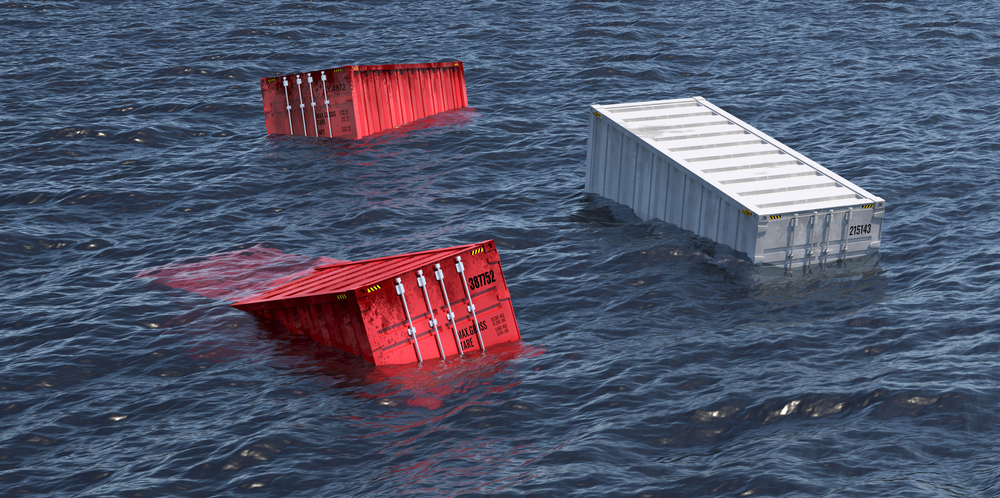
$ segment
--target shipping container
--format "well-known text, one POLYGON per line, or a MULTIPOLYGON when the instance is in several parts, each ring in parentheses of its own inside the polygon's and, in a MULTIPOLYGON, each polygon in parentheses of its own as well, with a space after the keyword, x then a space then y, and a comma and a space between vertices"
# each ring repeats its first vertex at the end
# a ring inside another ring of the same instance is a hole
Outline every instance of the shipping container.
POLYGON ((698 96, 696 98, 591 106, 585 190, 627 206, 642 220, 660 219, 743 252, 756 264, 781 266, 787 269, 844 261, 878 252, 885 209, 884 201, 698 96))
POLYGON ((492 345, 520 340, 520 335, 495 244, 489 241, 447 248, 316 267, 312 273, 264 292, 246 298, 232 305, 241 310, 281 322, 290 332, 311 336, 317 343, 335 347, 379 365, 419 362, 437 358, 443 359, 488 349, 492 345))
POLYGON ((267 134, 304 135, 356 139, 448 110, 466 107, 468 103, 462 61, 436 63, 350 66, 260 79, 267 134))

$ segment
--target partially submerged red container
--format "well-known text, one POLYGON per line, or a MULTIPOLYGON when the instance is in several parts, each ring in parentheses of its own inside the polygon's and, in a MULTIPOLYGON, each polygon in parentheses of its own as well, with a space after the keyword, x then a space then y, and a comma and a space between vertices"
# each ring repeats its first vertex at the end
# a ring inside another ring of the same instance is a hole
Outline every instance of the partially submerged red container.
POLYGON ((520 336, 495 244, 489 240, 480 243, 318 267, 310 274, 259 294, 248 297, 232 305, 241 310, 279 321, 291 332, 310 335, 315 341, 360 356, 377 365, 410 363, 486 350, 492 345, 520 340, 520 336))
POLYGON ((347 138, 355 139, 448 110, 466 107, 468 103, 462 61, 436 63, 350 66, 260 79, 266 125, 268 134, 302 135, 347 138))

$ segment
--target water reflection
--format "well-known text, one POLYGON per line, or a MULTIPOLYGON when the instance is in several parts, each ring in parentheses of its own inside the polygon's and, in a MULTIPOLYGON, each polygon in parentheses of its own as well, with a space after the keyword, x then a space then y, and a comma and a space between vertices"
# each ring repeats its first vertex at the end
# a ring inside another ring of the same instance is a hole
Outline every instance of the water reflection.
MULTIPOLYGON (((522 380, 523 360, 542 354, 545 350, 520 342, 494 346, 486 353, 410 365, 376 366, 339 350, 318 345, 306 336, 290 334, 277 322, 240 314, 234 322, 234 310, 220 303, 217 309, 199 306, 162 324, 162 328, 182 330, 186 333, 215 332, 228 327, 229 337, 206 337, 187 348, 191 359, 230 363, 249 358, 280 371, 280 381, 267 387, 268 397, 280 397, 284 403, 301 396, 335 396, 333 406, 343 407, 342 400, 352 400, 347 411, 331 413, 339 444, 371 449, 373 444, 383 473, 381 479, 358 484, 360 492, 384 493, 388 482, 438 496, 453 496, 477 490, 483 492, 507 489, 529 477, 529 461, 539 457, 534 438, 519 434, 518 419, 538 416, 536 406, 517 399, 522 380), (501 478, 485 478, 500 468, 508 469, 501 478), (240 332, 247 336, 243 341, 231 334, 240 332)), ((261 245, 189 259, 142 271, 137 277, 211 298, 229 301, 300 275, 326 260, 287 254, 273 248, 261 245)), ((273 451, 255 445, 218 464, 225 470, 268 459, 273 451)))
POLYGON ((135 278, 148 279, 155 283, 195 293, 206 297, 234 302, 244 297, 275 287, 312 271, 315 266, 338 263, 344 261, 323 257, 312 257, 288 254, 265 244, 258 244, 242 249, 212 254, 201 257, 192 257, 141 271, 135 278))

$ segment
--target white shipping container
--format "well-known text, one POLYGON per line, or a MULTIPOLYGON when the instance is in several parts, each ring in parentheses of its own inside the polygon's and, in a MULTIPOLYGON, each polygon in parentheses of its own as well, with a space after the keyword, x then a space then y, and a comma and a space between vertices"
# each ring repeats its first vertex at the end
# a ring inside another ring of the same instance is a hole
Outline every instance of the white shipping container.
POLYGON ((847 260, 878 252, 885 209, 884 201, 701 98, 591 106, 585 190, 631 207, 641 220, 661 219, 746 253, 755 264, 782 266, 788 269, 847 260))

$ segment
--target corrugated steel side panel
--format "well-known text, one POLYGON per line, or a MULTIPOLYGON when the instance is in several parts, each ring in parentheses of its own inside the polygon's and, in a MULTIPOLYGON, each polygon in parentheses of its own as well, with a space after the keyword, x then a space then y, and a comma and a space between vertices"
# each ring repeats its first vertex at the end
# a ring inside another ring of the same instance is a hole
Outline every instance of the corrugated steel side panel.
POLYGON ((389 129, 441 112, 468 106, 463 64, 459 61, 440 63, 351 66, 260 79, 267 134, 279 134, 353 138, 358 138, 389 129))
POLYGON ((588 191, 629 206, 644 220, 658 218, 746 253, 756 264, 775 264, 793 267, 852 258, 878 251, 885 202, 701 98, 696 98, 591 107, 585 186, 588 191))

